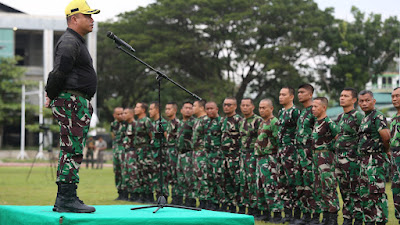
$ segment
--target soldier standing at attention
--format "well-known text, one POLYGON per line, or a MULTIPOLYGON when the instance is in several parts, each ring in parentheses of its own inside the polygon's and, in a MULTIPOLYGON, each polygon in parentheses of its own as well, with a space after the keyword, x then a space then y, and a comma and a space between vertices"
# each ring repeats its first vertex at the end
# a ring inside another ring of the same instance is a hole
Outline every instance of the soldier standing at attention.
POLYGON ((216 103, 212 101, 206 103, 206 112, 209 119, 206 124, 205 139, 205 148, 207 152, 207 158, 208 166, 206 170, 209 186, 209 191, 207 195, 208 199, 207 204, 207 208, 210 210, 218 210, 221 208, 219 206, 221 202, 224 195, 221 185, 223 181, 222 166, 222 156, 220 147, 221 145, 221 118, 218 113, 218 107, 216 103))
POLYGON ((244 117, 239 127, 241 142, 241 148, 240 169, 241 167, 240 176, 240 184, 241 204, 239 208, 239 213, 243 213, 243 206, 248 208, 248 214, 253 216, 260 217, 262 212, 257 208, 257 194, 256 171, 256 159, 254 153, 254 146, 258 136, 258 130, 263 120, 260 116, 254 114, 255 107, 253 101, 249 98, 244 98, 241 102, 240 108, 244 117))
POLYGON ((152 102, 149 107, 149 116, 152 122, 152 128, 151 155, 148 156, 150 161, 149 162, 148 172, 150 177, 150 181, 151 187, 150 186, 151 196, 150 201, 154 202, 153 191, 156 191, 156 196, 164 195, 167 198, 169 194, 168 183, 168 166, 167 149, 165 148, 167 143, 166 137, 167 135, 166 131, 167 127, 167 121, 161 116, 161 121, 163 133, 160 134, 161 138, 157 135, 160 130, 159 124, 160 120, 159 103, 157 102, 152 102), (161 191, 160 180, 160 167, 162 163, 163 189, 165 189, 161 191), (162 158, 160 153, 160 149, 162 152, 162 158))
POLYGON ((316 97, 312 104, 312 112, 317 119, 312 133, 313 143, 312 143, 314 171, 315 176, 314 187, 315 199, 317 200, 317 204, 324 213, 325 225, 337 225, 337 213, 340 209, 338 196, 336 188, 337 188, 337 182, 335 174, 335 155, 334 148, 335 138, 339 131, 339 130, 335 123, 325 114, 328 106, 328 100, 324 97, 316 97))
MULTIPOLYGON (((279 125, 278 136, 279 141, 278 144, 278 154, 280 173, 279 185, 281 190, 278 192, 283 194, 281 194, 284 206, 285 217, 282 222, 290 222, 293 218, 293 207, 295 206, 297 197, 295 183, 295 165, 297 161, 297 154, 295 146, 296 142, 295 140, 297 121, 301 112, 293 103, 295 90, 290 87, 284 87, 280 90, 279 97, 279 103, 284 107, 279 111, 278 116, 279 125)), ((300 217, 298 209, 296 212, 296 217, 300 217)))
POLYGON ((172 204, 179 205, 183 205, 183 196, 179 195, 179 190, 177 190, 177 165, 178 155, 176 146, 180 121, 176 116, 177 111, 178 107, 175 102, 168 102, 165 107, 165 114, 168 120, 167 125, 166 131, 167 135, 166 139, 167 149, 167 155, 164 156, 164 160, 168 160, 167 167, 163 169, 168 172, 168 176, 166 179, 171 186, 172 198, 172 204))
MULTIPOLYGON (((124 170, 122 176, 125 181, 127 191, 129 194, 129 200, 132 201, 138 201, 137 194, 136 197, 132 188, 132 183, 137 182, 138 177, 133 175, 136 175, 137 165, 137 155, 133 144, 134 138, 134 133, 136 122, 134 119, 134 110, 131 108, 124 109, 125 120, 127 124, 126 129, 125 136, 123 142, 124 147, 125 151, 125 163, 124 170)), ((128 196, 125 196, 126 199, 128 196)))
POLYGON ((58 187, 57 197, 52 211, 64 212, 90 213, 95 211, 95 208, 84 204, 77 196, 76 191, 79 180, 79 170, 83 156, 82 152, 85 145, 93 110, 90 100, 95 94, 97 87, 97 77, 90 54, 86 46, 85 35, 92 32, 94 20, 92 18, 92 14, 98 14, 100 10, 90 8, 84 0, 73 0, 68 5, 65 10, 68 28, 58 41, 55 47, 54 53, 54 67, 48 77, 46 88, 47 95, 45 105, 47 107, 51 107, 54 118, 57 119, 60 127, 60 151, 57 172, 57 176, 56 183, 58 187))
POLYGON ((134 111, 137 118, 136 123, 134 137, 134 145, 137 156, 138 164, 138 169, 135 176, 138 177, 138 182, 132 184, 132 188, 135 195, 139 196, 139 202, 149 202, 155 199, 154 198, 151 188, 150 177, 149 171, 151 166, 152 166, 150 157, 151 153, 150 145, 152 137, 152 131, 153 129, 151 120, 145 115, 149 106, 145 103, 141 102, 136 104, 134 111))
POLYGON ((336 158, 335 160, 336 168, 335 172, 339 183, 339 186, 343 202, 343 207, 342 211, 344 220, 343 225, 353 225, 353 217, 355 220, 354 225, 362 225, 362 212, 357 212, 355 209, 357 204, 357 208, 361 208, 359 195, 357 193, 357 189, 359 188, 358 179, 360 171, 360 165, 358 161, 357 145, 358 141, 358 131, 362 120, 364 116, 354 108, 354 105, 357 101, 357 91, 352 88, 346 88, 341 92, 340 99, 340 104, 343 108, 344 112, 339 115, 337 119, 337 124, 340 130, 335 142, 336 158))
POLYGON ((393 106, 397 109, 397 113, 393 116, 392 121, 390 125, 391 138, 390 143, 390 147, 392 156, 391 161, 392 159, 392 186, 393 198, 395 210, 395 215, 398 220, 400 220, 400 88, 398 87, 393 90, 392 95, 392 102, 393 106))
POLYGON ((283 209, 283 205, 278 192, 278 178, 279 178, 277 158, 278 144, 278 137, 277 139, 278 131, 278 119, 273 114, 273 102, 269 99, 262 99, 259 104, 259 111, 260 115, 263 119, 258 131, 258 137, 255 146, 255 155, 257 159, 257 168, 256 172, 257 178, 257 190, 258 208, 264 212, 263 217, 259 218, 267 222, 278 222, 282 219, 281 212, 283 209), (278 215, 271 220, 271 212, 278 215))
POLYGON ((383 114, 375 108, 376 99, 375 101, 372 91, 364 90, 359 93, 359 105, 365 113, 365 116, 362 121, 358 133, 359 137, 358 146, 358 150, 360 154, 360 174, 359 179, 361 203, 361 210, 363 213, 363 220, 366 225, 380 224, 386 224, 388 220, 388 205, 387 196, 385 192, 385 172, 388 165, 388 156, 389 150, 390 132, 388 128, 386 118, 383 114))
POLYGON ((208 191, 208 180, 207 175, 204 171, 207 166, 207 155, 204 146, 206 126, 207 120, 209 119, 205 111, 205 100, 199 100, 194 102, 193 108, 195 116, 197 117, 193 126, 192 147, 194 150, 194 188, 195 196, 199 198, 200 203, 199 207, 205 209, 208 191))
POLYGON ((312 140, 312 132, 315 122, 315 117, 312 113, 312 98, 314 89, 312 85, 308 84, 299 85, 298 92, 298 100, 303 105, 303 109, 300 114, 298 121, 297 119, 296 136, 297 160, 295 167, 296 190, 298 197, 298 201, 295 210, 295 219, 294 224, 308 224, 311 220, 311 213, 314 213, 314 220, 319 222, 319 212, 313 212, 311 208, 317 208, 315 200, 312 198, 313 188, 312 190, 313 181, 312 164, 313 156, 311 148, 312 140), (303 218, 299 219, 300 209, 303 213, 303 218))
POLYGON ((223 165, 224 181, 223 180, 224 199, 222 205, 222 209, 225 210, 229 205, 229 212, 236 213, 238 204, 240 201, 240 185, 236 185, 240 182, 240 137, 239 126, 243 118, 236 113, 237 105, 237 101, 234 97, 229 97, 224 99, 223 106, 223 110, 225 115, 222 119, 221 126, 222 135, 221 133, 221 148, 224 159, 223 165))
POLYGON ((193 104, 190 102, 184 102, 181 109, 182 119, 180 124, 178 128, 177 147, 178 154, 177 173, 177 178, 178 182, 176 188, 178 196, 181 197, 181 196, 185 198, 185 205, 191 207, 196 207, 196 201, 194 193, 194 172, 193 167, 194 165, 193 156, 194 158, 192 144, 193 127, 195 119, 192 115, 193 115, 193 104))

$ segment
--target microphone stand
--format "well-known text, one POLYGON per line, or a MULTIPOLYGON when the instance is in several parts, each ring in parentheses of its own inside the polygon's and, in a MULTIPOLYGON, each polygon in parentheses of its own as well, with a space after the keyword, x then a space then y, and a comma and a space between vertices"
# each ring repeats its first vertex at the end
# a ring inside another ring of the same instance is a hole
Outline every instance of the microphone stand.
MULTIPOLYGON (((159 196, 157 201, 157 205, 145 206, 141 207, 131 208, 131 210, 135 210, 149 208, 158 207, 153 213, 155 213, 160 209, 165 207, 169 207, 180 208, 198 211, 202 211, 200 208, 196 208, 176 205, 168 204, 166 199, 163 194, 164 187, 163 176, 163 158, 162 151, 163 147, 162 138, 164 131, 162 126, 161 115, 158 122, 158 131, 156 131, 156 136, 159 140, 160 146, 159 150, 160 162, 159 176, 160 178, 160 185, 161 191, 160 189, 161 196, 159 196)), ((157 74, 156 78, 158 82, 158 99, 159 109, 160 115, 161 113, 161 80, 166 79, 186 92, 196 99, 201 100, 201 98, 188 90, 182 86, 171 79, 163 73, 155 69, 151 66, 122 47, 119 43, 115 42, 117 48, 124 52, 138 61, 157 74)))

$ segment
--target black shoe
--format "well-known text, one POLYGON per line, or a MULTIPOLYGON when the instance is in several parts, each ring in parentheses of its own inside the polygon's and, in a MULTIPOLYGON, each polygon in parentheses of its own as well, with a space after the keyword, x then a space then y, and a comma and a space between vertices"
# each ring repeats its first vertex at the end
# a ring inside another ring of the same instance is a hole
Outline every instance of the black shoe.
POLYGON ((293 218, 292 209, 286 209, 288 208, 284 209, 284 212, 285 216, 282 220, 285 222, 289 222, 289 223, 291 222, 293 218))
POLYGON ((337 219, 338 215, 337 217, 337 212, 333 213, 329 213, 328 221, 327 221, 326 225, 338 225, 337 219))
POLYGON ((274 216, 269 222, 273 223, 278 224, 284 223, 281 212, 274 212, 274 214, 273 212, 274 216))
POLYGON ((236 206, 231 204, 230 206, 229 204, 229 207, 228 212, 232 213, 236 213, 237 211, 237 207, 236 206))
POLYGON ((228 206, 227 203, 222 203, 221 205, 217 210, 217 211, 228 212, 230 211, 227 210, 228 206))
POLYGON ((313 216, 311 220, 308 224, 311 225, 322 225, 322 223, 320 223, 320 213, 313 213, 313 216))
POLYGON ((375 225, 375 222, 365 222, 365 225, 375 225))
POLYGON ((245 214, 246 207, 244 206, 240 206, 239 209, 238 213, 241 214, 245 214))
POLYGON ((301 218, 301 212, 300 208, 296 207, 294 210, 294 214, 293 218, 290 223, 290 225, 304 225, 305 223, 301 218))
POLYGON ((60 183, 60 187, 58 203, 56 210, 58 212, 65 212, 86 213, 90 213, 95 212, 95 208, 94 207, 85 205, 77 196, 76 191, 77 187, 76 184, 68 184, 60 183))
POLYGON ((115 199, 113 200, 122 200, 123 198, 122 194, 122 190, 118 190, 118 197, 115 199))
POLYGON ((353 224, 353 220, 351 219, 344 218, 343 224, 341 225, 352 225, 353 224))
POLYGON ((357 217, 354 221, 354 225, 362 225, 363 224, 363 220, 361 219, 357 219, 357 217))
POLYGON ((129 197, 128 201, 133 202, 137 202, 138 200, 138 194, 136 193, 129 193, 129 197))
POLYGON ((196 199, 192 198, 187 198, 185 201, 185 205, 189 207, 193 207, 196 208, 196 199))
POLYGON ((209 210, 215 211, 219 208, 219 204, 213 203, 212 200, 206 200, 206 209, 209 210))
POLYGON ((56 182, 57 186, 58 186, 57 195, 54 206, 52 210, 54 211, 58 211, 57 210, 59 203, 60 199, 59 195, 60 189, 60 183, 58 182, 56 182))
POLYGON ((129 195, 128 191, 122 191, 122 199, 121 200, 125 201, 129 201, 129 195))
POLYGON ((199 203, 200 201, 199 208, 206 209, 206 200, 200 200, 199 203))
POLYGON ((256 209, 248 207, 247 215, 248 214, 249 215, 253 215, 253 217, 256 213, 256 209))

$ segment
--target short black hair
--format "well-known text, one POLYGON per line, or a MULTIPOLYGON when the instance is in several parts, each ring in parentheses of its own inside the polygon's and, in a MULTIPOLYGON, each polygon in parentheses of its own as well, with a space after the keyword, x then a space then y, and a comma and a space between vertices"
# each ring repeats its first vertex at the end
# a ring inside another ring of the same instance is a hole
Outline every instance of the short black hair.
POLYGON ((245 100, 250 100, 251 104, 254 105, 254 103, 252 99, 250 98, 243 98, 242 101, 245 100))
POLYGON ((345 91, 350 91, 352 93, 352 97, 355 98, 357 98, 358 94, 356 89, 350 87, 346 87, 342 90, 345 91))
POLYGON ((314 88, 311 84, 305 83, 307 84, 303 84, 298 87, 298 89, 302 88, 307 90, 311 92, 312 94, 314 92, 314 88))
POLYGON ((158 101, 154 101, 150 103, 150 105, 154 104, 155 105, 155 109, 156 107, 158 111, 160 105, 158 101))
POLYGON ((360 91, 359 95, 363 95, 368 94, 373 98, 374 98, 374 94, 369 90, 363 90, 361 91, 360 91))
POLYGON ((289 94, 292 95, 296 94, 295 93, 295 92, 294 88, 287 86, 285 86, 280 89, 288 89, 289 90, 289 94))
POLYGON ((197 100, 194 102, 198 102, 199 106, 205 108, 206 100, 202 99, 203 100, 197 100))
POLYGON ((326 106, 328 106, 328 102, 329 103, 327 98, 325 97, 317 97, 315 98, 313 99, 315 100, 317 100, 322 101, 320 102, 326 106))
POLYGON ((182 108, 183 106, 183 105, 187 104, 191 104, 193 107, 193 102, 189 101, 185 101, 184 103, 183 101, 182 108))
POLYGON ((141 108, 145 110, 147 113, 148 107, 147 103, 143 102, 139 102, 140 105, 141 103, 141 108))
POLYGON ((176 111, 178 107, 177 103, 172 101, 173 102, 169 102, 165 105, 172 105, 174 109, 175 107, 176 111))

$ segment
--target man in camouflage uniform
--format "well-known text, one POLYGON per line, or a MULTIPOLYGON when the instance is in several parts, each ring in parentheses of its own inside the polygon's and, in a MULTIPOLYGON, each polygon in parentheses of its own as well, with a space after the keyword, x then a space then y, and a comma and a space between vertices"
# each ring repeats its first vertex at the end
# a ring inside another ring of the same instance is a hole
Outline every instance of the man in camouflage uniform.
POLYGON ((393 90, 392 95, 392 102, 393 106, 397 109, 397 113, 393 116, 392 121, 390 125, 391 138, 390 143, 392 166, 392 186, 393 198, 395 210, 395 215, 398 220, 400 220, 400 88, 398 87, 393 90))
POLYGON ((193 168, 194 164, 193 157, 192 139, 193 131, 193 127, 195 119, 192 115, 193 115, 193 104, 190 102, 184 102, 181 109, 182 119, 180 125, 178 126, 177 147, 178 154, 177 171, 177 180, 178 182, 176 186, 177 194, 179 196, 183 196, 185 199, 185 205, 191 207, 196 207, 196 201, 194 191, 194 172, 193 168))
POLYGON ((258 131, 258 137, 255 146, 255 155, 257 159, 257 167, 256 171, 257 179, 257 189, 258 209, 264 211, 263 217, 259 218, 268 222, 276 222, 281 219, 281 212, 283 209, 283 205, 278 194, 278 180, 279 176, 277 159, 278 143, 277 134, 278 136, 278 119, 273 114, 273 102, 269 99, 263 99, 259 104, 259 111, 260 115, 263 119, 258 131), (271 212, 278 216, 270 221, 271 212))
POLYGON ((376 100, 375 100, 371 91, 364 90, 359 93, 359 105, 365 113, 365 116, 362 121, 358 132, 359 136, 358 146, 358 150, 360 154, 360 174, 359 178, 361 203, 361 210, 363 213, 363 220, 366 225, 379 224, 385 224, 388 220, 388 205, 387 196, 385 192, 385 172, 388 165, 388 156, 389 150, 390 132, 387 126, 387 121, 383 113, 375 109, 376 100))
POLYGON ((222 156, 220 147, 221 145, 221 118, 218 113, 218 108, 216 103, 212 101, 206 103, 206 112, 209 119, 206 124, 205 139, 205 148, 207 152, 207 157, 208 167, 206 171, 208 179, 209 187, 209 191, 207 194, 207 209, 212 210, 216 210, 220 208, 219 206, 223 199, 224 193, 221 186, 223 181, 222 164, 222 156))
POLYGON ((223 200, 221 209, 225 210, 229 205, 229 211, 235 213, 237 210, 238 203, 240 202, 240 185, 236 185, 240 183, 240 137, 239 126, 243 118, 236 113, 237 105, 237 101, 234 97, 229 97, 224 99, 223 106, 223 110, 225 114, 221 121, 221 147, 222 153, 224 157, 223 167, 224 179, 222 186, 225 194, 223 200))
POLYGON ((57 173, 56 183, 58 187, 57 197, 53 210, 59 212, 67 212, 90 213, 95 211, 95 208, 84 204, 77 196, 76 191, 79 180, 79 170, 83 155, 83 149, 85 145, 93 110, 90 100, 95 94, 97 87, 97 77, 90 54, 86 46, 84 36, 93 31, 93 20, 90 14, 98 14, 100 10, 94 10, 89 7, 85 1, 77 0, 73 0, 68 5, 65 10, 68 28, 58 41, 55 48, 54 67, 48 77, 46 88, 47 95, 45 106, 51 108, 55 119, 57 119, 60 126, 60 152, 57 173))
POLYGON ((358 138, 358 130, 363 117, 362 113, 358 111, 354 108, 354 105, 357 101, 357 91, 352 88, 346 88, 341 92, 340 99, 340 104, 343 108, 344 112, 339 115, 337 119, 337 124, 340 130, 335 143, 336 156, 335 165, 336 163, 336 168, 335 172, 338 180, 341 194, 343 201, 343 207, 342 211, 344 220, 343 225, 353 225, 353 217, 355 220, 355 224, 362 225, 362 213, 358 209, 356 212, 356 208, 360 209, 361 205, 360 199, 357 190, 359 188, 358 181, 358 177, 360 172, 360 168, 358 160, 357 148, 358 138))
POLYGON ((138 176, 138 182, 132 184, 132 189, 135 195, 139 195, 139 202, 149 202, 154 200, 153 193, 151 187, 150 171, 152 170, 152 160, 151 153, 150 144, 152 137, 153 126, 151 120, 146 115, 148 107, 146 103, 141 102, 136 104, 134 111, 137 118, 135 127, 134 138, 134 145, 137 156, 137 170, 133 170, 136 174, 131 176, 138 176))
MULTIPOLYGON (((167 198, 169 194, 168 183, 167 177, 169 168, 167 165, 168 164, 166 144, 167 142, 166 138, 167 134, 166 130, 167 126, 167 122, 162 116, 161 118, 162 130, 163 132, 159 134, 160 130, 160 126, 159 125, 160 121, 159 102, 152 102, 149 107, 149 116, 152 122, 152 128, 151 154, 149 158, 151 166, 147 169, 150 177, 151 183, 150 189, 152 194, 155 190, 157 196, 163 195, 167 198), (160 168, 162 165, 162 174, 160 174, 160 168), (161 190, 161 185, 163 186, 163 190, 161 190), (161 180, 164 183, 160 184, 161 180)), ((153 195, 150 199, 150 201, 154 201, 153 195)))
POLYGON ((337 188, 337 182, 335 174, 335 157, 334 148, 335 138, 339 131, 337 125, 325 114, 328 106, 328 100, 324 97, 318 97, 313 100, 312 107, 312 114, 317 118, 312 134, 313 165, 314 179, 314 197, 317 201, 318 206, 324 213, 325 225, 337 225, 337 213, 340 209, 338 196, 336 188, 337 188))
POLYGON ((175 102, 169 102, 165 107, 165 114, 168 120, 167 125, 166 131, 167 135, 166 139, 167 149, 167 155, 164 156, 165 160, 168 160, 167 167, 163 169, 168 172, 167 179, 169 185, 171 185, 172 199, 172 204, 181 205, 183 204, 183 195, 179 195, 179 191, 177 188, 177 167, 178 155, 176 145, 178 135, 178 131, 180 123, 180 120, 176 116, 177 111, 178 107, 175 102))
POLYGON ((293 207, 295 206, 297 197, 295 183, 295 165, 297 161, 297 154, 295 146, 295 138, 297 122, 301 111, 293 104, 294 94, 294 89, 290 87, 284 87, 280 90, 279 97, 279 101, 283 108, 279 111, 278 116, 279 125, 278 136, 279 141, 278 144, 279 149, 278 154, 280 173, 279 184, 280 188, 279 193, 283 201, 284 205, 285 219, 281 222, 287 222, 292 220, 293 216, 293 207))
POLYGON ((200 205, 199 207, 205 209, 209 185, 208 180, 207 174, 204 170, 207 166, 207 156, 206 151, 204 147, 206 126, 207 120, 209 119, 205 111, 205 100, 199 100, 194 102, 193 109, 195 116, 197 117, 193 126, 192 147, 194 150, 194 189, 195 197, 199 197, 200 205))
POLYGON ((257 207, 257 194, 256 171, 256 159, 254 155, 254 146, 258 136, 258 130, 263 120, 260 116, 253 113, 255 107, 253 101, 249 98, 244 98, 241 102, 240 108, 244 117, 244 118, 240 124, 239 128, 241 139, 240 176, 240 188, 241 200, 239 209, 240 213, 243 213, 243 207, 248 207, 248 214, 255 216, 261 216, 261 211, 257 207))
POLYGON ((315 117, 312 113, 312 98, 314 89, 312 85, 308 84, 303 84, 298 87, 298 100, 304 106, 297 121, 296 134, 296 145, 298 158, 295 167, 296 190, 298 197, 298 201, 295 210, 295 219, 294 224, 308 224, 311 220, 311 213, 314 213, 314 220, 319 222, 319 212, 312 212, 311 208, 317 208, 316 205, 315 199, 312 198, 313 188, 313 176, 312 169, 313 155, 311 150, 312 138, 312 132, 315 122, 315 117), (303 217, 300 220, 300 209, 303 213, 303 217))
POLYGON ((124 149, 125 153, 125 164, 122 176, 125 182, 127 191, 129 194, 129 201, 138 201, 138 196, 134 194, 132 187, 138 185, 132 185, 132 183, 137 182, 138 178, 134 175, 138 175, 133 171, 137 169, 137 155, 133 145, 134 139, 134 132, 136 123, 134 119, 134 110, 131 108, 124 109, 124 114, 125 120, 127 124, 126 127, 125 136, 123 142, 124 149))

